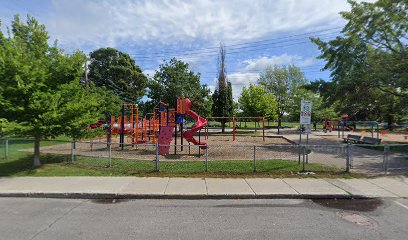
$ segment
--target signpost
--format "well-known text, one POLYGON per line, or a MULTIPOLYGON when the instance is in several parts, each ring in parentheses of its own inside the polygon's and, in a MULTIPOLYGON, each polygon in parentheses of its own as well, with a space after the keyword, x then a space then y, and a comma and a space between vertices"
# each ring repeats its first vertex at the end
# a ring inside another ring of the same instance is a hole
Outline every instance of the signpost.
POLYGON ((304 124, 310 125, 311 123, 312 104, 312 101, 308 100, 301 100, 301 106, 300 119, 300 123, 301 125, 304 124))
MULTIPOLYGON (((306 144, 308 144, 309 134, 311 133, 311 129, 310 124, 311 124, 312 106, 312 101, 308 100, 301 100, 300 120, 300 132, 299 145, 301 144, 302 138, 302 133, 304 123, 306 126, 305 130, 306 134, 306 144)), ((306 155, 306 162, 308 163, 308 155, 306 155)), ((299 154, 299 164, 300 162, 300 152, 299 154)), ((303 160, 305 157, 305 156, 303 156, 303 160)), ((305 151, 303 151, 304 153, 305 155, 305 151)))

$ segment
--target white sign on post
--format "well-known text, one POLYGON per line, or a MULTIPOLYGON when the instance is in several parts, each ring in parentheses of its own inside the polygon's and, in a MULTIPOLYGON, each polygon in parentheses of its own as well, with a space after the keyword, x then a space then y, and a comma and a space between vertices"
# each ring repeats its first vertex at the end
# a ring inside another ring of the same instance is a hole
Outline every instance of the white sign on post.
POLYGON ((311 124, 312 105, 312 101, 308 100, 302 100, 301 103, 300 120, 300 124, 311 124))

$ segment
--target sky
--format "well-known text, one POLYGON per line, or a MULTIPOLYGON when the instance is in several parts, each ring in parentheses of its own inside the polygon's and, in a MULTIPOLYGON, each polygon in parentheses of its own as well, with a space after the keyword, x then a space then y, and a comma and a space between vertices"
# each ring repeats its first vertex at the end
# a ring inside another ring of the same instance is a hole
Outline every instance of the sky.
POLYGON ((337 37, 345 23, 338 12, 350 10, 347 0, 192 0, 188 1, 174 0, 49 0, 0 0, 0 18, 3 32, 9 26, 14 15, 18 14, 24 18, 29 14, 47 27, 51 44, 57 39, 60 46, 68 53, 78 49, 87 54, 92 51, 102 47, 112 47, 128 53, 150 77, 163 61, 175 57, 188 63, 191 70, 201 74, 201 84, 207 84, 212 91, 216 84, 219 45, 225 44, 227 54, 226 59, 228 77, 233 87, 233 95, 236 100, 239 96, 243 87, 256 82, 260 74, 268 66, 293 64, 301 68, 309 82, 319 78, 330 81, 330 72, 321 70, 325 62, 317 58, 320 52, 314 44, 310 42, 309 37, 319 37, 326 41, 337 37))

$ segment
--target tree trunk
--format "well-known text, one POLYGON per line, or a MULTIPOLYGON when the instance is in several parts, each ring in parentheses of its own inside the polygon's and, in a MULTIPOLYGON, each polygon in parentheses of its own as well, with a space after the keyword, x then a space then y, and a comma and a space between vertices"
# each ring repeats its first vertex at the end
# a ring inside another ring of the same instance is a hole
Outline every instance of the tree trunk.
POLYGON ((225 128, 226 122, 225 121, 221 121, 222 133, 225 133, 225 128))
POLYGON ((34 155, 33 166, 36 167, 40 166, 41 165, 40 158, 40 137, 36 136, 35 135, 34 144, 34 155))
POLYGON ((281 117, 283 116, 279 115, 278 118, 278 136, 280 133, 281 121, 281 117))
POLYGON ((393 131, 395 128, 395 121, 396 123, 394 116, 390 114, 388 115, 387 116, 388 129, 391 131, 393 131))

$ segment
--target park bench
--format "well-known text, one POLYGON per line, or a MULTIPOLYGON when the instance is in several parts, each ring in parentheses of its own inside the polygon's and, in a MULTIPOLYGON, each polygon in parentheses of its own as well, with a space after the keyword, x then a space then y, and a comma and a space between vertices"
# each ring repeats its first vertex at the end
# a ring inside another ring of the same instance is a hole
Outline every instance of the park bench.
POLYGON ((357 135, 348 134, 346 138, 343 138, 344 142, 347 143, 359 143, 361 138, 361 136, 357 135))
POLYGON ((364 138, 360 141, 359 142, 359 143, 368 144, 379 144, 381 143, 381 139, 379 139, 371 137, 362 137, 364 138))

